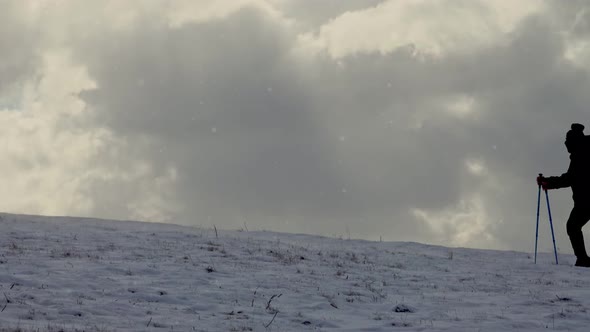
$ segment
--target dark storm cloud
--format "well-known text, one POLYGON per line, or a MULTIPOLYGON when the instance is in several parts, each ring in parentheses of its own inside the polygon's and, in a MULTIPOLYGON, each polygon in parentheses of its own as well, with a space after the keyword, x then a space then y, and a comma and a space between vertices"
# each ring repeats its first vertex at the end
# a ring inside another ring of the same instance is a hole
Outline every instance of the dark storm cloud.
POLYGON ((389 54, 352 55, 336 60, 319 56, 310 66, 303 66, 289 54, 297 37, 294 32, 262 17, 256 10, 245 10, 221 20, 172 28, 147 20, 126 34, 91 39, 78 48, 77 55, 99 87, 83 97, 97 112, 97 120, 128 140, 141 156, 163 171, 173 164, 180 174, 176 191, 185 212, 179 218, 200 224, 207 215, 223 226, 246 220, 255 226, 273 229, 287 219, 297 224, 291 229, 337 233, 347 227, 363 237, 384 234, 392 238, 440 240, 428 227, 409 213, 414 208, 438 212, 474 195, 485 194, 488 220, 513 222, 505 227, 488 226, 497 238, 512 244, 527 234, 521 223, 529 217, 530 183, 542 165, 555 170, 566 163, 547 156, 559 154, 561 134, 569 122, 582 115, 586 99, 587 77, 562 60, 564 41, 547 20, 536 16, 521 23, 502 47, 497 45, 471 53, 460 53, 434 58, 418 58, 412 48, 401 48, 389 54), (445 113, 443 103, 457 96, 472 96, 477 102, 476 114, 462 119, 445 113), (482 159, 500 190, 482 190, 482 179, 469 173, 464 165, 468 159, 482 159), (535 145, 551 142, 546 149, 534 149, 535 145))
POLYGON ((199 24, 188 24, 176 29, 161 27, 135 30, 123 38, 101 40, 98 47, 88 48, 99 52, 79 52, 80 61, 87 64, 90 75, 96 79, 99 88, 82 96, 98 112, 97 120, 133 142, 151 162, 163 170, 172 163, 178 170, 180 181, 176 189, 185 209, 184 220, 212 217, 220 223, 230 223, 256 217, 286 218, 312 216, 320 217, 328 213, 338 215, 356 215, 352 202, 343 192, 339 171, 327 150, 326 139, 316 126, 313 111, 309 104, 309 88, 297 72, 297 65, 289 56, 288 38, 255 10, 243 10, 229 19, 199 24), (140 144, 145 137, 150 144, 140 144))

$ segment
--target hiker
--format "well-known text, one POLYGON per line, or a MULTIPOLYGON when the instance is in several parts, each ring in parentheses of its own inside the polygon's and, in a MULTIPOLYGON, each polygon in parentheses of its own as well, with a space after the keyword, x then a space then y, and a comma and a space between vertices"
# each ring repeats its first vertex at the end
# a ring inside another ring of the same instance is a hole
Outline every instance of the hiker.
POLYGON ((575 123, 571 125, 571 130, 567 131, 565 144, 570 155, 570 164, 567 172, 559 176, 546 177, 540 176, 537 179, 537 184, 541 186, 545 190, 556 189, 568 187, 572 187, 574 205, 566 225, 568 235, 570 239, 574 253, 577 258, 575 266, 590 267, 590 258, 586 252, 582 228, 590 219, 590 136, 585 136, 583 132, 584 128, 582 124, 575 123))

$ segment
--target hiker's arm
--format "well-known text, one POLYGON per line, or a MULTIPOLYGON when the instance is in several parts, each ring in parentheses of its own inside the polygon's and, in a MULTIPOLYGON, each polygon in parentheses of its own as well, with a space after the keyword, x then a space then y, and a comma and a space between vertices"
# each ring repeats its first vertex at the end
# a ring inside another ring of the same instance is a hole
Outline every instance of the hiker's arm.
POLYGON ((546 177, 544 180, 547 183, 546 188, 549 189, 558 189, 563 188, 570 187, 572 183, 571 174, 571 163, 570 166, 567 172, 559 176, 546 177))

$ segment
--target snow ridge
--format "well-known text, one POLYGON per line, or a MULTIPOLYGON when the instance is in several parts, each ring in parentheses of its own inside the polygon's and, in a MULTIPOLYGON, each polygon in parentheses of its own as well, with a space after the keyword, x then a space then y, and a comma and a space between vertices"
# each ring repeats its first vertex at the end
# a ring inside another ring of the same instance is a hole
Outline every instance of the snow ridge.
POLYGON ((48 217, 0 214, 0 332, 9 331, 310 331, 536 331, 543 329, 586 331, 590 321, 590 270, 571 266, 572 256, 563 255, 560 266, 551 264, 552 254, 542 254, 536 266, 528 253, 438 247, 414 243, 347 240, 298 234, 284 234, 268 232, 224 231, 175 225, 60 217, 48 217))

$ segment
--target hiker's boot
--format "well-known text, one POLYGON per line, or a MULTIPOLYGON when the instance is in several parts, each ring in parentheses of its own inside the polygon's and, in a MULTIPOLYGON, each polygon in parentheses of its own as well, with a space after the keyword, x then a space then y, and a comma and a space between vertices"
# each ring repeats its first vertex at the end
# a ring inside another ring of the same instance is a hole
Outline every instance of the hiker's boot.
POLYGON ((587 257, 578 257, 576 261, 575 266, 582 267, 590 267, 590 257, 586 256, 587 257))
POLYGON ((575 232, 574 234, 570 234, 570 239, 574 253, 577 258, 575 266, 590 267, 590 258, 586 252, 584 240, 583 235, 580 230, 580 232, 575 232))

